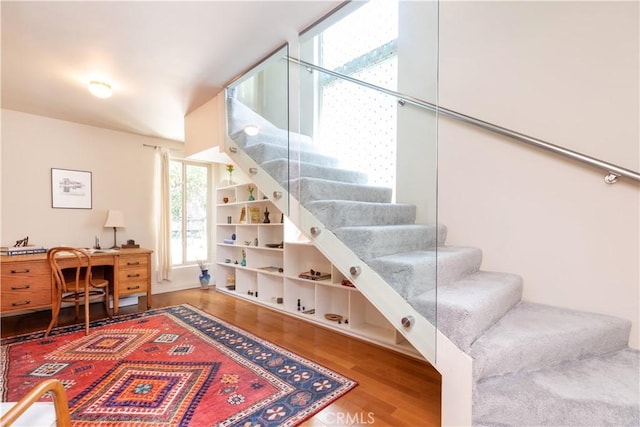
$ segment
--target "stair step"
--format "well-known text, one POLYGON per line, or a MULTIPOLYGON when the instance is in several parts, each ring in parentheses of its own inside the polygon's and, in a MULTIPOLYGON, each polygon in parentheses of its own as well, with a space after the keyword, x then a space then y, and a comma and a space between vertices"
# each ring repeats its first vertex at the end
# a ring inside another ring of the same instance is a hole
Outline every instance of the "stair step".
POLYGON ((415 205, 404 204, 378 203, 363 202, 342 200, 316 200, 318 201, 307 202, 305 206, 317 219, 329 229, 334 230, 341 227, 350 226, 411 224, 414 223, 416 218, 416 209, 415 205))
POLYGON ((391 201, 392 193, 392 188, 347 183, 314 178, 306 178, 302 178, 294 179, 289 182, 289 190, 290 194, 297 198, 303 205, 316 200, 347 200, 367 202, 388 203, 391 201))
POLYGON ((412 301, 414 297, 435 288, 436 270, 438 287, 445 286, 479 270, 482 258, 482 253, 479 249, 470 247, 460 247, 442 246, 432 250, 406 252, 372 259, 366 263, 375 271, 401 295, 408 301, 412 301))
POLYGON ((356 184, 367 184, 368 178, 366 174, 359 172, 302 162, 296 163, 292 163, 285 159, 276 159, 262 163, 261 167, 275 179, 285 187, 288 180, 297 178, 301 176, 306 177, 318 178, 356 184))
POLYGON ((290 158, 292 162, 300 161, 324 166, 339 167, 339 162, 337 158, 322 153, 307 151, 289 151, 287 147, 275 144, 263 143, 258 143, 244 148, 245 153, 260 164, 273 160, 290 158))
POLYGON ((474 425, 488 425, 539 426, 543 425, 564 426, 640 426, 640 351, 626 348, 614 352, 565 363, 553 367, 535 371, 489 378, 478 383, 474 394, 473 413, 474 425))
POLYGON ((529 369, 537 369, 558 364, 566 361, 617 350, 627 345, 631 325, 630 321, 606 315, 583 312, 527 302, 522 302, 510 311, 472 345, 469 353, 474 359, 474 376, 476 380, 496 375, 502 375, 529 369))
POLYGON ((364 261, 375 258, 402 252, 426 250, 444 242, 446 235, 446 226, 408 224, 404 225, 348 226, 333 230, 334 234, 364 261))
POLYGON ((519 302, 522 296, 522 278, 516 275, 503 273, 481 271, 463 278, 446 286, 438 286, 437 291, 433 289, 418 296, 410 302, 417 310, 463 351, 468 351, 473 342, 502 317, 506 313, 519 302), (436 297, 437 299, 437 321, 435 321, 436 311, 436 297))
POLYGON ((313 144, 312 139, 308 136, 293 132, 289 132, 279 128, 262 128, 258 134, 254 135, 248 135, 242 130, 230 136, 239 146, 245 148, 254 145, 264 143, 282 146, 289 147, 293 150, 300 150, 312 152, 316 152, 320 151, 319 147, 313 144))

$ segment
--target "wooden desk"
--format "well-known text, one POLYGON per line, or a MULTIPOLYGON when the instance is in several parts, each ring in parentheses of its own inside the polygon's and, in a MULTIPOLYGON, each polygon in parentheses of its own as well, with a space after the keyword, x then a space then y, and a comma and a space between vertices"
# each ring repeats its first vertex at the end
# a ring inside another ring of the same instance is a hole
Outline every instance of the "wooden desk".
MULTIPOLYGON (((1 294, 0 313, 52 307, 52 285, 53 279, 51 269, 44 254, 0 256, 0 290, 1 294)), ((151 308, 151 250, 139 248, 140 249, 124 249, 112 252, 95 252, 90 254, 95 275, 109 280, 111 292, 113 296, 113 311, 116 315, 119 310, 119 297, 124 296, 146 293, 147 299, 147 308, 151 308)), ((64 266, 64 259, 59 263, 64 266)))

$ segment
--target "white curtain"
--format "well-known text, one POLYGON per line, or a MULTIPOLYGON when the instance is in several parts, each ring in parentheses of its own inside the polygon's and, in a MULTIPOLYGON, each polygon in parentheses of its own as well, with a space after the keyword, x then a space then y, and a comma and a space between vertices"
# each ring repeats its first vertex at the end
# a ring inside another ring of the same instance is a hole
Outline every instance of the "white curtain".
POLYGON ((170 206, 169 157, 168 150, 163 148, 156 149, 157 181, 158 184, 156 201, 156 215, 157 219, 156 242, 155 250, 157 263, 156 268, 156 281, 159 283, 165 280, 171 281, 172 276, 171 253, 171 217, 170 206))

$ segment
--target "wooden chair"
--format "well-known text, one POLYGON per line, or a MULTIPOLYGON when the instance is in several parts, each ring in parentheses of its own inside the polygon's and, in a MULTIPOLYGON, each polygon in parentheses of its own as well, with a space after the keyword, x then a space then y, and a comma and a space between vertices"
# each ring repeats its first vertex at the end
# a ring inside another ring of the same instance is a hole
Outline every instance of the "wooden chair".
POLYGON ((57 427, 71 427, 71 423, 67 396, 64 388, 61 382, 56 379, 50 379, 42 382, 25 395, 21 400, 14 404, 4 413, 0 419, 0 427, 6 427, 14 425, 17 421, 20 425, 33 425, 34 421, 42 422, 46 421, 49 426, 54 419, 57 427), (38 405, 37 400, 49 390, 53 395, 53 404, 55 413, 51 413, 50 408, 47 403, 38 405), (18 419, 25 414, 25 419, 18 419))
POLYGON ((86 251, 77 248, 67 247, 54 247, 49 250, 47 256, 54 277, 53 286, 52 319, 44 335, 46 338, 51 330, 58 322, 59 313, 63 302, 70 302, 75 304, 75 318, 77 322, 79 315, 79 305, 84 303, 85 329, 85 334, 89 335, 89 323, 90 319, 89 310, 90 302, 103 300, 108 317, 113 318, 109 309, 109 280, 92 278, 92 267, 91 258, 86 251))

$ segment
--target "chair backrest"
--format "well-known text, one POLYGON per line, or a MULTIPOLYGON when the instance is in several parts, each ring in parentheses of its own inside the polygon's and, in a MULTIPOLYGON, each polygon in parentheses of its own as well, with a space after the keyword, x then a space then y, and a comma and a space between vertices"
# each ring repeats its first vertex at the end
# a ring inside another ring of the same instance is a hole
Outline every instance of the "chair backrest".
POLYGON ((49 249, 47 256, 54 278, 57 289, 61 292, 79 292, 84 290, 84 283, 90 283, 91 279, 91 259, 87 252, 82 249, 70 247, 61 246, 49 249), (66 274, 62 271, 66 269, 66 274))

